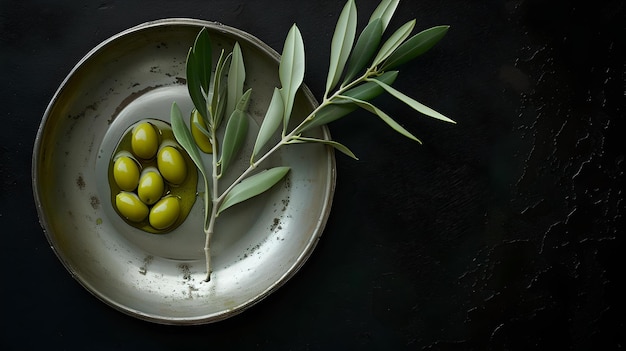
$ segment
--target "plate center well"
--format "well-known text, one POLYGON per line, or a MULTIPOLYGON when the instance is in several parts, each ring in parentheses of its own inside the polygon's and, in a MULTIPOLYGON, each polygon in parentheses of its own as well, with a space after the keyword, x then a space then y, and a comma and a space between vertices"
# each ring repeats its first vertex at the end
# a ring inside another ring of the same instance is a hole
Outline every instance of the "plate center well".
MULTIPOLYGON (((172 85, 144 90, 143 94, 133 94, 118 108, 119 112, 112 122, 103 139, 100 149, 102 157, 98 158, 96 165, 96 175, 98 179, 98 190, 108 221, 115 229, 107 233, 118 233, 120 237, 145 251, 147 255, 182 261, 204 260, 205 235, 203 231, 204 211, 204 202, 203 198, 204 184, 202 177, 198 176, 198 195, 193 207, 186 220, 177 229, 165 234, 156 234, 148 233, 127 224, 115 211, 111 202, 111 191, 109 186, 108 169, 111 165, 111 157, 118 142, 128 128, 139 121, 146 119, 157 119, 170 123, 169 115, 172 103, 176 102, 185 116, 189 114, 193 107, 185 85, 172 85)), ((254 224, 257 217, 252 206, 243 206, 232 207, 220 217, 216 225, 216 233, 211 242, 211 250, 214 255, 215 263, 219 263, 219 257, 228 252, 228 248, 241 239, 254 224)), ((233 166, 233 174, 238 174, 246 165, 241 162, 233 166)), ((259 127, 253 121, 250 125, 250 134, 255 135, 259 127)), ((205 166, 211 166, 211 155, 204 155, 205 166)), ((255 199, 256 206, 264 204, 258 202, 263 198, 255 199)), ((229 181, 228 176, 224 181, 229 181)))

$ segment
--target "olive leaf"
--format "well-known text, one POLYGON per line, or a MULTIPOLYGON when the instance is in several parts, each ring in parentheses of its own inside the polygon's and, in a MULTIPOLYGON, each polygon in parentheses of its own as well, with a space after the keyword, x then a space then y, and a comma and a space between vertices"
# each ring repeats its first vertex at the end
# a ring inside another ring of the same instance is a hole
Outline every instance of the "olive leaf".
POLYGON ((199 33, 196 38, 193 45, 188 52, 186 68, 187 85, 190 96, 197 110, 207 119, 208 114, 206 99, 209 89, 209 83, 211 75, 212 59, 212 53, 211 42, 206 28, 203 28, 199 33))
POLYGON ((319 143, 328 145, 348 156, 356 160, 359 160, 352 151, 344 145, 338 142, 330 140, 299 136, 288 143, 319 143))
POLYGON ((394 69, 401 65, 406 63, 421 55, 429 50, 444 37, 450 26, 444 25, 430 28, 422 31, 407 40, 396 49, 386 60, 382 65, 381 70, 394 69))
POLYGON ((200 113, 203 116, 208 116, 206 103, 206 99, 202 91, 201 83, 198 77, 197 68, 198 65, 197 60, 193 54, 193 50, 191 48, 188 54, 186 70, 187 82, 187 86, 190 97, 195 107, 200 113))
POLYGON ((447 122, 452 123, 456 123, 455 121, 428 107, 401 92, 394 88, 378 80, 374 79, 368 79, 368 81, 373 82, 381 87, 393 96, 400 100, 415 110, 425 115, 447 122))
POLYGON ((234 155, 238 152, 245 141, 249 125, 248 116, 246 112, 248 102, 250 97, 251 89, 248 89, 242 96, 235 109, 230 116, 226 126, 221 149, 222 151, 219 163, 221 164, 220 175, 223 174, 230 164, 234 155))
POLYGON ((383 33, 387 27, 393 15, 394 14, 399 3, 399 0, 382 0, 373 12, 369 20, 369 24, 370 23, 377 19, 381 19, 383 33))
POLYGON ((211 133, 202 125, 197 121, 194 121, 193 124, 200 132, 210 140, 212 137, 211 133))
POLYGON ((275 88, 274 92, 264 118, 259 130, 251 157, 251 161, 252 163, 254 158, 258 153, 276 131, 281 123, 284 111, 284 106, 279 88, 275 88))
POLYGON ((304 45, 301 34, 295 23, 291 28, 285 40, 283 51, 279 65, 279 78, 282 86, 280 90, 284 104, 283 125, 283 131, 286 131, 295 99, 295 96, 304 79, 305 61, 304 45))
MULTIPOLYGON (((314 118, 297 131, 302 132, 321 125, 327 124, 345 116, 350 113, 356 110, 358 107, 350 101, 345 99, 333 99, 330 103, 320 108, 315 114, 314 118)), ((355 98, 361 100, 369 101, 382 94, 385 90, 374 82, 366 82, 344 92, 343 95, 355 98)), ((392 84, 398 76, 398 71, 392 71, 384 73, 378 77, 373 79, 378 80, 387 84, 392 84)))
POLYGON ((215 74, 213 81, 213 92, 211 106, 211 114, 214 121, 215 129, 219 128, 224 115, 224 109, 220 107, 225 104, 223 94, 225 88, 221 84, 224 69, 229 60, 232 56, 232 53, 227 54, 229 55, 224 56, 225 51, 226 50, 222 49, 220 56, 216 65, 215 74))
POLYGON ((204 91, 205 95, 208 94, 209 84, 211 76, 212 58, 212 48, 211 41, 209 37, 207 29, 203 28, 199 33, 195 41, 193 48, 193 54, 196 59, 198 64, 197 68, 198 76, 200 79, 201 86, 204 91))
POLYGON ((204 178, 208 180, 206 173, 198 147, 193 139, 191 132, 183 120, 183 116, 178 105, 174 102, 170 111, 170 122, 172 126, 172 131, 176 139, 180 145, 185 150, 204 178))
POLYGON ((358 73, 362 71, 370 61, 376 52, 382 38, 383 30, 381 20, 378 18, 368 24, 361 33, 355 45, 347 65, 346 75, 344 79, 344 84, 350 82, 356 77, 358 73))
MULTIPOLYGON (((376 83, 367 82, 359 85, 344 92, 343 95, 352 97, 363 100, 371 100, 381 94, 384 91, 378 87, 376 83)), ((375 78, 369 78, 372 80, 381 81, 388 84, 392 84, 398 76, 399 71, 390 71, 385 73, 375 78)))
POLYGON ((227 123, 221 150, 223 151, 219 162, 221 165, 220 176, 227 170, 233 157, 241 147, 246 137, 249 124, 247 113, 240 110, 234 110, 227 123))
POLYGON ((246 73, 241 48, 238 42, 236 42, 233 48, 231 61, 229 69, 227 86, 228 88, 226 108, 225 115, 230 115, 235 109, 243 94, 243 89, 246 73))
POLYGON ((247 111, 251 95, 252 90, 250 87, 241 97, 238 102, 235 109, 243 111, 247 111))
POLYGON ((411 20, 402 26, 392 34, 389 38, 381 47, 378 53, 373 60, 372 67, 376 67, 394 52, 403 42, 409 36, 415 25, 416 20, 411 20))
POLYGON ((218 209, 217 214, 218 215, 225 210, 230 207, 265 192, 281 180, 289 171, 290 167, 281 166, 269 169, 256 174, 244 179, 232 188, 230 192, 228 192, 218 209))
POLYGON ((341 13, 337 22, 331 43, 330 61, 324 97, 326 97, 339 81, 350 53, 356 35, 357 19, 357 12, 354 0, 348 0, 341 13))
POLYGON ((339 98, 343 98, 376 115, 379 117, 393 129, 404 136, 420 143, 421 145, 421 141, 399 124, 395 121, 383 111, 375 106, 368 102, 351 97, 347 96, 339 96, 339 98))
POLYGON ((345 103, 341 104, 341 101, 335 100, 333 102, 325 106, 318 111, 316 113, 311 121, 299 129, 300 132, 303 132, 319 126, 328 124, 337 120, 347 115, 359 108, 353 104, 345 103))
POLYGON ((220 126, 225 115, 226 103, 227 99, 223 96, 226 95, 226 87, 222 86, 221 88, 220 86, 220 91, 215 115, 216 117, 216 130, 220 126))

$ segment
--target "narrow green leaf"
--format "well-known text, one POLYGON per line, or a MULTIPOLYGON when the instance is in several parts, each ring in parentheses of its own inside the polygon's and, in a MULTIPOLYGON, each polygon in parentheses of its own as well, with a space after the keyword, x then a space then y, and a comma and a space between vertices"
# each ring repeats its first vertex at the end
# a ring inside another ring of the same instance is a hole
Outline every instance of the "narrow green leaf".
POLYGON ((280 92, 278 88, 274 88, 274 92, 262 123, 259 130, 251 158, 251 162, 261 149, 276 131, 280 125, 283 116, 284 106, 280 92))
POLYGON ((382 28, 383 32, 387 27, 393 16, 399 3, 399 0, 382 0, 372 14, 369 20, 370 23, 377 19, 381 19, 382 23, 382 28))
POLYGON ((231 191, 226 195, 217 212, 218 216, 223 211, 232 206, 265 192, 277 183, 289 172, 290 168, 288 167, 276 167, 261 172, 245 179, 231 189, 231 191))
POLYGON ((353 104, 339 104, 333 103, 326 106, 316 113, 315 118, 305 126, 303 127, 301 131, 305 131, 323 125, 328 124, 341 118, 344 117, 354 111, 357 110, 357 106, 353 104))
POLYGON ((222 153, 220 159, 221 169, 220 174, 223 174, 228 168, 233 158, 240 148, 245 140, 249 123, 247 114, 240 110, 234 110, 227 123, 221 149, 222 153))
MULTIPOLYGON (((222 49, 216 65, 215 74, 213 81, 213 86, 211 102, 210 107, 210 113, 214 121, 215 126, 216 130, 219 126, 221 121, 221 117, 218 113, 218 108, 219 104, 221 87, 222 71, 226 62, 231 55, 224 56, 226 50, 222 49)), ((207 118, 205 118, 205 122, 207 122, 207 118)))
MULTIPOLYGON (((383 93, 383 90, 379 88, 375 82, 371 84, 367 82, 348 90, 342 94, 359 99, 368 101, 383 93)), ((390 71, 383 74, 376 78, 371 78, 371 80, 381 81, 388 84, 392 84, 398 76, 399 71, 390 71)))
POLYGON ((249 88, 240 98, 236 106, 235 110, 247 111, 250 98, 252 89, 253 88, 249 88))
POLYGON ((245 141, 249 125, 248 115, 245 111, 251 90, 249 89, 240 99, 244 109, 235 109, 228 120, 225 130, 221 149, 222 153, 219 161, 221 165, 220 174, 223 174, 228 168, 231 162, 245 141))
POLYGON ((201 86, 205 94, 208 94, 210 78, 211 78, 212 60, 212 47, 210 38, 206 27, 201 30, 197 36, 193 46, 193 54, 196 59, 196 63, 198 64, 197 71, 201 84, 201 86))
MULTIPOLYGON (((330 102, 332 103, 323 107, 316 113, 314 118, 303 127, 300 131, 305 131, 315 127, 330 123, 338 119, 343 117, 356 110, 359 107, 345 99, 335 99, 330 102)), ((383 93, 384 89, 374 82, 367 82, 348 90, 343 94, 358 99, 368 101, 373 99, 383 93)), ((398 76, 398 71, 389 71, 374 79, 382 81, 388 84, 392 84, 398 76)))
POLYGON ((212 137, 210 132, 203 126, 197 121, 194 121, 193 124, 200 132, 210 140, 211 140, 212 137))
POLYGON ((237 41, 233 48, 231 61, 229 70, 227 87, 228 91, 227 95, 226 114, 229 115, 236 109, 236 105, 243 94, 243 89, 246 73, 241 49, 239 44, 237 41))
POLYGON ((190 157, 204 178, 208 180, 205 170, 201 155, 190 131, 183 119, 182 114, 177 104, 174 102, 172 105, 170 114, 172 130, 175 138, 177 141, 190 157))
POLYGON ((326 85, 326 90, 324 96, 325 98, 339 81, 353 45, 356 34, 357 22, 357 12, 354 0, 348 0, 341 13, 337 22, 331 43, 330 62, 326 85))
POLYGON ((217 127, 219 127, 225 115, 226 103, 227 98, 226 100, 225 96, 227 88, 222 85, 220 89, 220 93, 219 94, 220 98, 218 98, 218 103, 217 107, 216 112, 217 127))
POLYGON ((342 96, 339 98, 344 98, 349 100, 353 102, 362 108, 378 116, 394 130, 408 138, 418 142, 421 144, 421 141, 399 124, 384 112, 373 105, 371 103, 346 96, 342 96))
POLYGON ((374 58, 372 66, 375 67, 377 66, 393 53, 408 37, 415 26, 416 20, 411 20, 402 26, 392 34, 389 38, 382 46, 375 58, 374 58))
POLYGON ((368 64, 377 50, 381 40, 383 32, 381 21, 380 19, 376 19, 367 25, 361 33, 355 45, 347 65, 346 75, 344 79, 344 84, 352 81, 368 64))
POLYGON ((281 84, 281 92, 284 105, 284 118, 283 120, 284 130, 286 130, 293 106, 296 94, 304 79, 305 59, 304 45, 301 34, 295 23, 291 28, 286 38, 279 66, 279 76, 281 84))
POLYGON ((359 160, 352 151, 344 145, 338 142, 330 140, 320 139, 301 136, 294 140, 295 143, 320 143, 328 145, 336 149, 346 155, 356 160, 359 160))
POLYGON ((412 60, 428 51, 438 42, 444 37, 450 26, 445 25, 443 26, 438 26, 427 29, 413 36, 397 48, 385 61, 381 68, 383 70, 394 69, 403 64, 412 60))
POLYGON ((202 89, 202 84, 200 78, 200 66, 196 57, 193 53, 193 48, 190 48, 187 58, 186 66, 187 88, 191 99, 195 107, 203 117, 208 118, 206 99, 202 89))
POLYGON ((382 87, 386 91, 415 110, 425 115, 447 122, 452 123, 456 123, 455 121, 428 107, 401 92, 394 88, 378 80, 368 79, 368 81, 372 81, 382 87))

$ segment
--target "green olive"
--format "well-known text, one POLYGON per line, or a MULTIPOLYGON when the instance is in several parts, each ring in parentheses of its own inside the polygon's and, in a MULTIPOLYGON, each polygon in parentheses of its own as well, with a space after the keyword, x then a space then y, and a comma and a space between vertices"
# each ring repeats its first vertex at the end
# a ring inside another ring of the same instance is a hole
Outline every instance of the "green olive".
POLYGON ((157 169, 153 167, 147 167, 142 173, 137 190, 137 193, 139 197, 145 204, 150 205, 154 204, 162 197, 165 188, 163 179, 157 169))
POLYGON ((198 111, 194 109, 191 115, 190 125, 191 127, 191 132, 195 142, 202 152, 207 153, 212 153, 213 148, 211 143, 206 135, 200 130, 196 124, 197 123, 206 130, 207 128, 204 119, 198 111))
POLYGON ((139 166, 131 157, 127 156, 120 156, 115 160, 113 173, 114 179, 119 188, 126 191, 130 191, 134 190, 137 186, 139 181, 139 166))
POLYGON ((132 130, 131 147, 134 154, 139 157, 145 159, 151 159, 157 153, 159 142, 158 134, 154 126, 147 122, 143 122, 136 125, 132 130))
POLYGON ((166 196, 160 200, 154 205, 150 211, 149 216, 149 222, 152 227, 156 229, 162 230, 167 228, 171 226, 175 223, 178 218, 180 214, 180 201, 177 197, 171 196, 166 196))
MULTIPOLYGON (((112 206, 115 211, 128 225, 149 233, 158 234, 170 232, 183 223, 189 214, 196 199, 198 173, 192 160, 177 141, 170 124, 159 119, 145 119, 137 122, 125 130, 112 153, 113 156, 109 162, 108 177, 112 206)), ((198 123, 206 122, 197 114, 198 123)))
POLYGON ((169 145, 161 148, 158 153, 157 158, 157 162, 158 168, 162 176, 170 183, 176 185, 182 184, 187 175, 187 168, 186 163, 181 153, 174 147, 169 145))
POLYGON ((148 215, 149 211, 147 206, 142 202, 136 194, 129 192, 123 191, 116 195, 116 207, 122 216, 130 221, 135 222, 140 222, 144 220, 148 215))

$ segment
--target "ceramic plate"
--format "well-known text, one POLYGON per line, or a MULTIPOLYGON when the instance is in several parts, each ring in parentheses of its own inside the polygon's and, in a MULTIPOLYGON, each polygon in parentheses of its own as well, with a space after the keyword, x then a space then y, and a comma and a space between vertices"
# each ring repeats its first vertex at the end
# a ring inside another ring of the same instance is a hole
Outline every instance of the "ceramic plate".
MULTIPOLYGON (((247 167, 250 150, 274 87, 278 85, 278 54, 253 36, 233 28, 216 23, 189 19, 168 19, 143 24, 113 36, 89 52, 74 68, 58 89, 44 114, 35 142, 33 156, 33 188, 40 221, 50 245, 70 274, 91 293, 112 307, 138 318, 164 324, 199 324, 217 321, 239 313, 256 303, 286 282, 308 258, 321 234, 330 210, 335 182, 334 151, 320 144, 288 146, 274 154, 261 168, 283 165, 292 167, 288 177, 269 191, 251 200, 228 209, 219 217, 211 246, 213 270, 211 282, 205 282, 203 215, 203 201, 198 198, 184 223, 169 234, 151 234, 127 225, 113 210, 107 172, 115 146, 125 130, 138 121, 148 118, 169 122, 170 107, 175 101, 187 117, 193 107, 186 88, 185 67, 186 55, 200 29, 207 27, 213 42, 214 58, 222 48, 230 51, 237 40, 242 47, 247 71, 246 86, 253 89, 249 110, 252 121, 247 145, 238 164, 233 165, 231 175, 247 167)), ((301 119, 317 105, 308 88, 303 87, 296 100, 293 119, 301 119)), ((331 139, 325 127, 312 131, 314 137, 331 139)))

